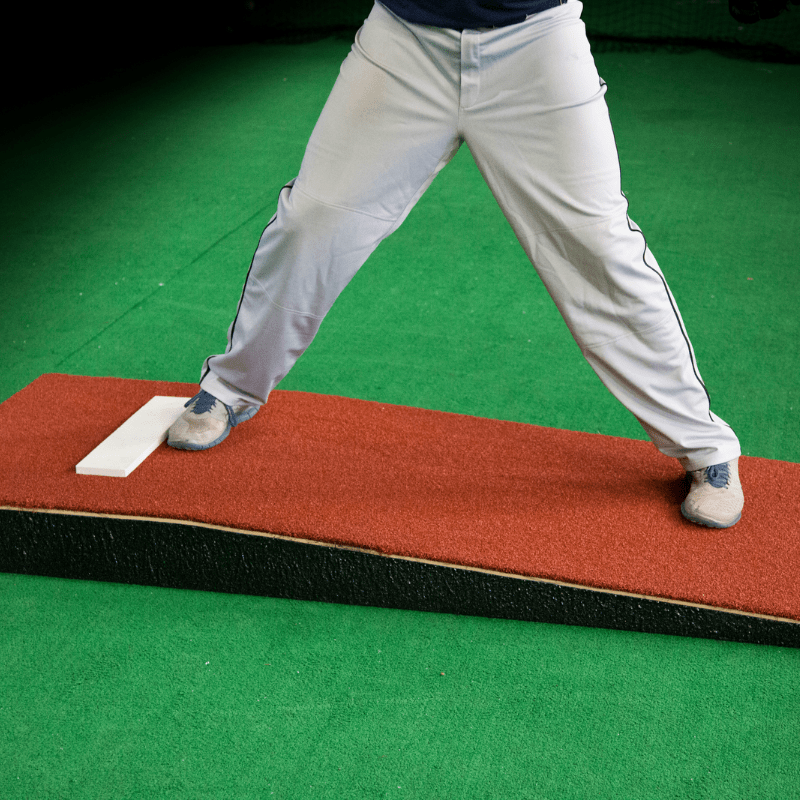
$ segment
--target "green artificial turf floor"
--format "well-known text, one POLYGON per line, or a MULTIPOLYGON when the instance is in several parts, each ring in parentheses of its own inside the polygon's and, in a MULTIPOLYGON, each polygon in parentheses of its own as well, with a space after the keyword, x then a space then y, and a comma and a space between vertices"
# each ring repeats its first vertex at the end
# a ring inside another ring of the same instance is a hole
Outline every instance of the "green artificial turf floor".
MULTIPOLYGON (((0 798, 46 798, 781 798, 800 798, 800 651, 578 628, 6 575, 0 575, 0 798)), ((333 38, 312 44, 189 50, 12 112, 2 134, 0 346, 0 400, 46 371, 194 382, 204 356, 221 351, 250 257, 282 185, 297 172, 304 145, 350 43, 333 38)), ((713 52, 598 53, 623 165, 623 188, 680 305, 716 410, 738 431, 746 454, 800 462, 800 280, 797 273, 800 167, 800 66, 730 60, 713 52)), ((314 344, 280 386, 640 439, 643 433, 588 369, 463 147, 398 232, 383 244, 339 299, 314 344)))

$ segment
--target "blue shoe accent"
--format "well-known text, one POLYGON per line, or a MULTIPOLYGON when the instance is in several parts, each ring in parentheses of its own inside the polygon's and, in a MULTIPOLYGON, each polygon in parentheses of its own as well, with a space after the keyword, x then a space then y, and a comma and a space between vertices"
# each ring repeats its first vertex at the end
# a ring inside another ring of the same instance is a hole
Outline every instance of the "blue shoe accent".
POLYGON ((226 405, 226 408, 228 412, 231 427, 234 427, 252 418, 258 412, 259 408, 258 406, 250 407, 238 414, 235 414, 231 408, 226 405))
POLYGON ((715 488, 722 488, 727 485, 729 478, 729 470, 728 463, 724 463, 707 467, 705 471, 705 481, 715 488))
MULTIPOLYGON (((210 411, 217 400, 214 396, 204 390, 201 389, 201 391, 187 402, 184 407, 188 408, 193 402, 196 405, 191 409, 189 413, 193 413, 197 415, 210 411)), ((229 416, 230 418, 230 409, 228 409, 229 416)))

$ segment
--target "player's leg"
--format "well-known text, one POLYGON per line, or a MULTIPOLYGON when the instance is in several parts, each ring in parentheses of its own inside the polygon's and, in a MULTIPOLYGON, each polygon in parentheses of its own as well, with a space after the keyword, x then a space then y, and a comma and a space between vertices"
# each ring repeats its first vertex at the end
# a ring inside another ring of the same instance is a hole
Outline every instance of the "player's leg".
POLYGON ((200 386, 205 393, 171 430, 171 444, 189 449, 204 449, 219 442, 234 424, 252 415, 312 341, 332 303, 380 242, 396 229, 442 167, 449 161, 461 144, 457 134, 459 41, 455 33, 430 31, 425 42, 381 6, 376 6, 360 31, 308 143, 298 177, 281 190, 277 212, 264 231, 249 270, 237 312, 229 330, 227 352, 208 358, 204 366, 200 386))
MULTIPOLYGON (((606 87, 598 77, 580 17, 581 3, 572 2, 518 25, 483 36, 482 59, 492 67, 480 71, 481 87, 472 106, 463 112, 464 135, 477 163, 584 354, 604 384, 636 416, 661 452, 676 458, 690 472, 726 463, 726 474, 713 480, 737 484, 736 460, 740 454, 739 440, 729 426, 713 413, 677 305, 640 229, 628 218, 628 203, 621 190, 619 162, 604 96, 606 87), (505 73, 521 76, 512 92, 497 79, 505 73)), ((739 512, 724 508, 706 524, 732 524, 739 512)))

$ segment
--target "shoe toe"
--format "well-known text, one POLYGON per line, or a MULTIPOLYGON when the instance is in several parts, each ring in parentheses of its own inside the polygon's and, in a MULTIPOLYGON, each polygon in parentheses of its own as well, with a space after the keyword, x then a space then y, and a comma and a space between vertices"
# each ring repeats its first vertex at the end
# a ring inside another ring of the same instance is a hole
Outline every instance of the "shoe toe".
POLYGON ((715 485, 712 481, 705 479, 705 470, 699 470, 692 473, 692 485, 688 495, 681 506, 681 511, 684 517, 694 523, 713 528, 727 528, 737 523, 741 518, 744 502, 744 498, 738 472, 738 459, 723 465, 726 469, 723 475, 728 475, 727 482, 721 485, 715 485))
POLYGON ((681 507, 682 515, 690 521, 707 527, 718 528, 727 528, 739 521, 741 517, 741 506, 730 498, 721 498, 703 503, 692 502, 688 497, 681 507))
POLYGON ((211 448, 225 439, 230 430, 230 425, 227 419, 223 419, 207 414, 195 415, 190 411, 186 411, 169 429, 167 442, 169 446, 177 449, 192 450, 199 450, 211 448))

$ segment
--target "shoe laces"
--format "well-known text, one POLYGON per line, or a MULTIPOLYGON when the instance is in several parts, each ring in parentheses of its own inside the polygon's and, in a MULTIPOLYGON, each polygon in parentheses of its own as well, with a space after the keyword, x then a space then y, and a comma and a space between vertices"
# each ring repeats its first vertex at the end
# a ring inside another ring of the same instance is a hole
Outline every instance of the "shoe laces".
POLYGON ((200 393, 193 398, 185 405, 189 406, 193 402, 196 404, 189 410, 193 413, 199 415, 210 411, 218 400, 214 396, 202 389, 200 393))
POLYGON ((705 481, 715 488, 722 488, 727 486, 729 478, 729 468, 727 463, 707 467, 705 471, 705 481))

